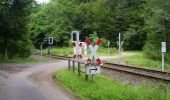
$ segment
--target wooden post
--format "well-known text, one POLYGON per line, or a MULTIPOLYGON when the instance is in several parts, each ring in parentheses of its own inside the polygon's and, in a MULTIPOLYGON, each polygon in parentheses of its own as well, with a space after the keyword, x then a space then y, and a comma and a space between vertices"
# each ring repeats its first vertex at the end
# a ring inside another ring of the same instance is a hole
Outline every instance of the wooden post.
POLYGON ((71 66, 70 65, 70 60, 68 60, 68 67, 69 71, 71 66))
POLYGON ((86 68, 87 66, 85 64, 85 79, 87 82, 88 78, 88 74, 86 74, 86 68))
POLYGON ((94 74, 92 74, 92 81, 94 81, 94 74))
POLYGON ((75 63, 76 62, 72 61, 73 67, 73 72, 75 72, 75 63))
POLYGON ((85 80, 88 80, 88 76, 89 75, 85 74, 85 80))
POLYGON ((80 70, 80 62, 78 62, 78 75, 79 77, 81 73, 80 70))

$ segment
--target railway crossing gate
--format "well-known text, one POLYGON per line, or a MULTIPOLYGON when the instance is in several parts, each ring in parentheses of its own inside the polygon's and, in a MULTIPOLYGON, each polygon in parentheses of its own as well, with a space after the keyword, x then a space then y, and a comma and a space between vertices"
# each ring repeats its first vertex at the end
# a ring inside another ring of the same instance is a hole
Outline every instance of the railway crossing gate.
POLYGON ((80 42, 79 37, 79 31, 73 31, 71 34, 71 39, 73 43, 74 50, 74 54, 73 58, 76 60, 78 60, 82 59, 83 56, 87 54, 87 46, 85 42, 80 42))
MULTIPOLYGON (((73 43, 74 50, 73 63, 73 73, 75 70, 75 62, 79 63, 78 64, 78 76, 80 76, 81 69, 80 67, 80 63, 83 63, 81 59, 82 59, 82 51, 83 51, 85 55, 87 51, 87 48, 88 46, 91 52, 90 57, 87 58, 85 65, 84 69, 83 67, 85 74, 85 79, 88 80, 88 75, 91 75, 92 77, 92 81, 94 78, 94 74, 99 74, 100 72, 100 66, 102 63, 102 62, 98 56, 97 56, 96 52, 102 41, 101 42, 101 38, 98 38, 96 42, 96 44, 95 42, 93 46, 93 43, 91 43, 90 39, 86 38, 85 42, 80 42, 79 39, 79 31, 73 31, 71 34, 71 39, 73 43)), ((69 67, 70 65, 70 60, 68 60, 68 61, 69 67)), ((70 66, 69 68, 70 70, 70 66)))
POLYGON ((97 51, 99 46, 101 43, 102 42, 100 38, 98 38, 98 39, 94 45, 92 45, 90 40, 87 38, 85 42, 86 42, 87 45, 90 49, 91 53, 89 58, 87 58, 87 64, 85 66, 85 79, 88 80, 88 75, 92 75, 92 80, 94 80, 94 74, 99 74, 100 72, 100 66, 102 63, 99 57, 97 56, 96 51, 97 51))
POLYGON ((89 39, 86 39, 86 43, 88 47, 89 47, 91 52, 90 56, 87 60, 87 64, 95 64, 100 65, 102 63, 100 59, 97 55, 96 52, 98 48, 101 43, 101 39, 99 37, 94 46, 92 45, 89 39))

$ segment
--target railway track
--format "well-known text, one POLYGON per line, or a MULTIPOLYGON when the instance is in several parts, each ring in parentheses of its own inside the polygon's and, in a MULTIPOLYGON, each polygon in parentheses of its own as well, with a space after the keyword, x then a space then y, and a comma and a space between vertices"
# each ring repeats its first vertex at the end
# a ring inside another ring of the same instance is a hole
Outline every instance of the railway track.
MULTIPOLYGON (((145 77, 147 78, 159 80, 159 81, 170 82, 170 72, 161 71, 149 69, 137 67, 132 66, 128 65, 119 64, 107 62, 104 62, 102 66, 101 64, 101 67, 109 70, 113 70, 126 73, 139 76, 145 77)), ((72 57, 57 55, 51 55, 52 58, 57 59, 68 60, 73 61, 75 60, 71 59, 72 57)), ((50 56, 46 54, 45 54, 42 55, 48 57, 50 56)), ((85 62, 80 62, 81 64, 85 64, 85 62)))
MULTIPOLYGON (((73 58, 69 56, 57 55, 53 55, 52 53, 51 58, 58 59, 67 60, 73 58)), ((43 55, 41 56, 50 57, 50 55, 46 54, 42 54, 43 55)), ((35 55, 41 55, 40 53, 34 53, 36 54, 32 54, 35 55)))
POLYGON ((107 69, 114 70, 121 72, 129 73, 131 74, 145 77, 158 80, 166 82, 170 82, 170 73, 168 72, 155 70, 143 68, 136 67, 128 65, 119 64, 113 63, 107 63, 109 62, 105 63, 102 65, 102 67, 107 69))

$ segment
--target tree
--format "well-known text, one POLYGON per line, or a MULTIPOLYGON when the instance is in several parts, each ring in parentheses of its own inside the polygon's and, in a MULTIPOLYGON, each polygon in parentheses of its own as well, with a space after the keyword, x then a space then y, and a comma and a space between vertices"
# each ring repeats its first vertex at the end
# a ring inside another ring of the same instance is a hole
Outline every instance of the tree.
POLYGON ((28 21, 27 17, 29 14, 30 13, 28 7, 31 6, 32 6, 33 0, 1 0, 0 4, 1 3, 2 4, 0 7, 1 14, 0 15, 1 20, 0 21, 0 35, 1 39, 0 43, 1 47, 0 52, 2 54, 4 54, 4 50, 5 51, 7 55, 7 51, 11 56, 16 55, 25 56, 29 55, 31 51, 30 51, 32 47, 31 46, 31 42, 29 38, 29 34, 27 34, 27 27, 26 29, 27 19, 28 21))
MULTIPOLYGON (((75 13, 77 9, 76 10, 76 6, 72 1, 64 0, 54 0, 49 3, 50 4, 42 5, 39 11, 31 15, 31 21, 29 24, 29 29, 31 36, 34 40, 41 40, 41 41, 45 38, 43 37, 39 37, 39 34, 44 34, 45 37, 52 36, 54 37, 54 45, 61 46, 68 46, 69 41, 70 37, 70 32, 74 29, 73 26, 75 19, 76 18, 75 13)), ((38 41, 34 41, 34 45, 36 45, 37 46, 39 44, 38 41)))
POLYGON ((147 41, 144 48, 145 54, 149 57, 155 59, 161 59, 161 42, 166 41, 168 45, 167 46, 167 54, 166 59, 170 60, 169 56, 170 54, 170 49, 169 45, 170 41, 170 29, 169 27, 170 23, 169 19, 170 21, 170 1, 158 0, 151 0, 153 1, 148 1, 148 5, 146 5, 147 12, 147 16, 148 16, 145 20, 145 28, 148 33, 147 36, 147 41))

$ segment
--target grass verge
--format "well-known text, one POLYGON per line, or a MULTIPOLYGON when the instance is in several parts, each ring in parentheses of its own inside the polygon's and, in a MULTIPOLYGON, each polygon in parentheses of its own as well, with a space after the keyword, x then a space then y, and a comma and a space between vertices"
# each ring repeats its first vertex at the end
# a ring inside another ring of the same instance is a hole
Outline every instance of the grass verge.
MULTIPOLYGON (((73 53, 73 48, 69 47, 63 47, 61 48, 52 48, 51 52, 53 53, 51 54, 62 55, 73 55, 74 51, 73 53)), ((99 47, 97 51, 98 56, 108 56, 108 49, 106 48, 101 48, 99 47)), ((109 54, 110 55, 112 56, 116 54, 117 53, 117 49, 115 48, 110 48, 109 51, 110 51, 109 54)), ((48 53, 48 49, 46 49, 42 51, 44 52, 42 53, 46 53, 47 54, 48 53)), ((90 50, 89 49, 87 50, 88 54, 90 54, 90 50)))
MULTIPOLYGON (((129 56, 125 57, 124 57, 121 59, 129 64, 134 65, 140 67, 153 69, 160 70, 161 69, 161 65, 162 63, 160 59, 160 61, 156 61, 148 58, 141 52, 136 53, 135 55, 131 56, 127 57, 129 56)), ((166 71, 170 71, 170 64, 169 63, 165 63, 165 69, 166 71)))
POLYGON ((73 94, 81 100, 170 100, 169 92, 167 92, 167 89, 165 85, 156 86, 146 85, 146 84, 138 86, 134 86, 126 84, 118 83, 120 82, 113 81, 105 77, 101 76, 95 76, 95 81, 86 81, 84 80, 84 76, 78 77, 77 74, 71 73, 73 72, 66 70, 62 70, 64 71, 61 71, 54 73, 54 77, 65 89, 73 92, 73 94))
POLYGON ((36 58, 30 57, 24 58, 18 57, 14 57, 6 59, 4 57, 0 57, 0 63, 31 63, 38 62, 42 62, 47 61, 45 59, 43 60, 36 58))

